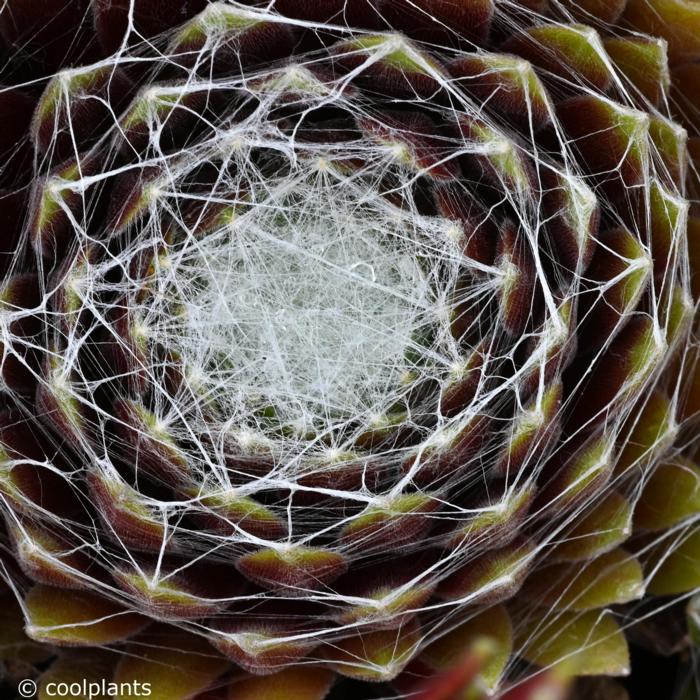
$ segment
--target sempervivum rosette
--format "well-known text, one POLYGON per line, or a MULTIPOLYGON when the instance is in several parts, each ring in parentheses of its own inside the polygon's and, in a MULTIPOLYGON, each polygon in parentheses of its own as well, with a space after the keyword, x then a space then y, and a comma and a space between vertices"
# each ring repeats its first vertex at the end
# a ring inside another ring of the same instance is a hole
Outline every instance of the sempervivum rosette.
POLYGON ((691 217, 698 186, 695 169, 700 5, 674 0, 599 3, 416 0, 279 1, 270 3, 15 0, 3 6, 0 22, 7 58, 0 107, 4 120, 2 307, 2 410, 0 417, 3 572, 21 606, 28 641, 14 636, 8 658, 49 659, 42 682, 80 677, 151 682, 157 697, 324 698, 339 674, 361 682, 353 697, 369 697, 371 682, 390 683, 403 698, 467 659, 472 697, 508 692, 552 665, 572 675, 623 675, 629 668, 625 628, 700 587, 700 477, 693 431, 700 400, 693 322, 699 224, 691 217), (71 646, 94 649, 79 674, 71 646))

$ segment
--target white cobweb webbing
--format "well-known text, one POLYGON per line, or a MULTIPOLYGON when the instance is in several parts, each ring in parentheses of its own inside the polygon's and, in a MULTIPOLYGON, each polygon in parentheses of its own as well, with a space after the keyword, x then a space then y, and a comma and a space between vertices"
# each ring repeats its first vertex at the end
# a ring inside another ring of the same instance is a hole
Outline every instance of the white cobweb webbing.
MULTIPOLYGON (((73 532, 103 565, 130 568, 155 585, 232 545, 237 552, 254 545, 284 552, 293 544, 312 545, 363 516, 362 509, 336 511, 297 504, 295 489, 369 508, 383 506, 399 493, 431 492, 431 485, 415 486, 411 469, 377 494, 367 487, 349 490, 341 483, 317 488, 299 485, 302 476, 354 448, 358 437, 375 428, 412 429, 420 436, 419 451, 392 443, 371 453, 385 472, 393 472, 410 453, 417 471, 424 453, 447 442, 483 413, 495 418, 494 434, 508 440, 520 409, 519 388, 526 374, 536 376, 535 398, 525 419, 536 422, 542 418, 548 353, 568 330, 562 309, 606 290, 575 269, 568 277, 548 260, 540 193, 503 182, 491 210, 507 209, 515 219, 518 239, 532 257, 543 308, 541 323, 528 327, 527 338, 502 341, 498 300, 521 273, 512 263, 481 264, 463 256, 459 225, 445 217, 420 211, 414 195, 417 181, 430 174, 400 138, 387 142, 366 136, 344 144, 307 144, 275 115, 290 80, 312 83, 286 107, 296 120, 328 105, 381 123, 381 111, 354 95, 347 78, 309 74, 321 60, 318 54, 296 56, 294 68, 265 67, 250 75, 208 79, 193 71, 185 83, 148 91, 148 147, 131 161, 63 184, 83 197, 85 208, 68 212, 76 249, 99 252, 99 262, 77 265, 51 281, 39 308, 57 350, 58 372, 38 380, 93 411, 96 440, 82 442, 85 461, 76 471, 96 469, 115 480, 118 442, 111 437, 115 419, 99 394, 106 379, 92 375, 80 352, 89 339, 50 302, 60 286, 68 283, 81 309, 135 360, 134 373, 147 376, 142 399, 155 420, 152 432, 166 447, 176 442, 197 480, 191 497, 169 501, 141 493, 142 502, 168 523, 159 557, 165 554, 174 535, 184 541, 185 562, 165 573, 143 569, 126 543, 93 530, 73 532), (120 246, 95 237, 90 221, 92 189, 120 172, 141 173, 146 167, 159 171, 135 234, 120 246), (259 103, 249 116, 211 123, 204 136, 172 151, 163 146, 163 124, 158 109, 167 97, 184 103, 193 92, 232 98, 251 93, 259 103), (276 509, 290 525, 285 539, 269 538, 232 522, 231 534, 197 533, 182 516, 208 512, 212 488, 217 495, 244 494, 276 509), (491 329, 483 346, 489 357, 475 397, 455 415, 444 415, 433 393, 412 403, 416 387, 443 387, 462 370, 468 350, 453 333, 454 315, 470 317, 469 326, 491 329), (226 439, 244 451, 252 445, 273 458, 274 468, 258 480, 233 484, 226 466, 226 439), (163 358, 174 359, 184 378, 174 394, 163 387, 163 358), (110 312, 126 303, 132 339, 110 330, 110 312), (186 179, 201 164, 216 171, 202 190, 186 179), (217 206, 226 213, 213 226, 201 222, 217 206), (149 275, 133 272, 143 258, 153 258, 149 275), (133 337, 146 351, 134 354, 133 337), (193 221, 190 207, 205 212, 193 221)), ((582 195, 576 212, 584 222, 594 190, 576 159, 576 145, 558 134, 562 151, 554 157, 540 151, 535 138, 519 134, 436 70, 432 76, 450 97, 449 108, 415 96, 416 105, 439 117, 481 117, 492 131, 491 141, 442 136, 446 163, 466 154, 501 156, 511 145, 543 170, 554 171, 582 195)), ((435 490, 444 508, 430 517, 443 526, 504 509, 515 496, 535 482, 555 443, 542 439, 528 453, 541 453, 531 472, 508 471, 504 484, 491 485, 483 476, 500 452, 498 442, 474 458, 448 491, 435 490), (478 502, 468 497, 477 486, 484 492, 478 502)), ((492 581, 463 599, 446 602, 431 598, 417 607, 429 622, 421 633, 422 645, 446 632, 478 598, 504 582, 492 581)), ((403 587, 439 581, 476 558, 489 543, 476 550, 466 546, 443 551, 403 587)), ((573 508, 556 528, 541 520, 532 525, 535 545, 525 565, 545 554, 593 503, 587 501, 573 508)), ((682 224, 672 234, 668 270, 648 287, 688 287, 682 224)), ((652 320, 660 349, 668 318, 660 289, 642 311, 652 320)), ((630 399, 604 426, 612 454, 616 437, 625 437, 633 404, 630 399)), ((28 313, 11 309, 2 323, 4 345, 32 345, 36 339, 15 336, 13 323, 28 313)), ((329 586, 305 595, 337 607, 356 601, 329 586)), ((637 235, 643 255, 620 275, 624 278, 649 265, 651 252, 640 225, 637 235)), ((617 75, 614 98, 630 109, 640 97, 617 75)), ((652 147, 643 186, 664 177, 664 166, 652 147)), ((120 144, 120 115, 115 113, 101 143, 120 144)), ((141 48, 124 50, 102 63, 114 67, 140 55, 141 48)), ((614 482, 632 501, 639 496, 640 486, 620 477, 614 482)), ((371 51, 357 74, 394 49, 394 44, 371 51)), ((212 40, 195 57, 205 66, 218 45, 212 40)), ((454 197, 474 197, 475 183, 455 186, 454 197)), ((331 621, 317 633, 332 640, 340 635, 331 621)), ((631 389, 636 397, 656 381, 657 374, 631 389)), ((440 545, 440 534, 425 538, 421 551, 440 545)), ((562 415, 576 398, 575 390, 558 412, 562 415)), ((688 531, 697 526, 696 518, 682 525, 688 531)))

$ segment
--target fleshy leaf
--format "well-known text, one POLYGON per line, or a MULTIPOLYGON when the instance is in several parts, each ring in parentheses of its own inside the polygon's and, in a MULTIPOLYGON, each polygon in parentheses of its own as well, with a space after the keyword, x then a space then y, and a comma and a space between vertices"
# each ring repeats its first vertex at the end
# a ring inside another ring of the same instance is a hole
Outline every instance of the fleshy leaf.
POLYGON ((433 76, 434 72, 442 72, 441 66, 432 58, 399 34, 392 35, 370 35, 338 44, 333 48, 338 65, 351 70, 363 65, 364 69, 355 79, 360 86, 385 95, 415 99, 416 94, 426 98, 440 91, 440 84, 433 76))
POLYGON ((360 126, 369 137, 390 149, 395 158, 404 165, 421 174, 439 181, 456 180, 461 174, 457 162, 444 140, 435 136, 439 128, 430 118, 420 112, 410 113, 384 111, 372 119, 366 118, 360 119, 360 126))
MULTIPOLYGON (((660 165, 656 169, 659 180, 663 185, 671 190, 671 195, 670 199, 674 199, 673 192, 686 192, 685 181, 689 174, 689 160, 693 160, 688 132, 674 120, 655 115, 650 121, 650 134, 655 153, 660 161, 660 165)), ((682 199, 676 197, 669 211, 673 215, 673 209, 683 211, 684 205, 682 199)))
POLYGON ((324 653, 332 669, 343 675, 369 681, 386 681, 395 678, 410 660, 417 649, 420 639, 420 629, 414 620, 396 630, 378 631, 365 633, 359 632, 327 648, 324 653))
POLYGON ((577 517, 574 527, 566 532, 566 538, 552 550, 549 556, 552 561, 583 561, 613 549, 627 539, 631 534, 632 507, 626 498, 616 491, 610 491, 601 499, 596 501, 577 517))
POLYGON ((668 275, 668 268, 672 263, 672 259, 676 250, 686 231, 689 205, 687 201, 661 184, 657 179, 651 182, 648 207, 651 218, 651 246, 654 263, 654 272, 656 279, 660 281, 666 279, 668 275))
POLYGON ((670 75, 665 43, 661 40, 649 37, 625 37, 623 38, 609 38, 604 41, 606 51, 615 64, 637 89, 653 104, 658 104, 670 88, 670 75))
POLYGON ((163 514, 138 492, 127 484, 118 474, 107 474, 91 470, 87 478, 91 496, 99 507, 99 514, 103 521, 109 534, 125 545, 141 551, 159 551, 165 544, 169 544, 166 535, 166 524, 163 514))
POLYGON ((647 567, 650 572, 655 571, 647 589, 650 593, 656 595, 675 595, 688 592, 700 587, 700 530, 688 534, 676 535, 664 539, 655 550, 650 563, 647 567), (653 566, 658 563, 658 568, 653 566))
POLYGON ((635 314, 626 323, 594 365, 590 376, 578 396, 569 418, 569 424, 579 427, 585 425, 590 421, 598 421, 614 410, 620 401, 629 398, 641 389, 666 349, 666 340, 654 321, 644 314, 635 314))
POLYGON ((515 647, 522 658, 538 666, 562 665, 577 675, 608 675, 612 676, 627 675, 630 667, 629 654, 625 635, 610 612, 595 610, 581 613, 566 611, 553 615, 543 610, 536 616, 532 614, 518 618, 520 623, 516 631, 515 647))
POLYGON ((109 600, 87 591, 75 592, 39 585, 29 591, 25 599, 27 624, 26 629, 28 636, 38 641, 61 646, 97 646, 123 640, 132 636, 144 628, 149 623, 148 619, 130 611, 109 600))
POLYGON ((383 564, 352 570, 342 579, 334 584, 334 588, 340 595, 349 599, 348 604, 339 606, 338 621, 342 624, 356 624, 364 629, 382 629, 400 626, 427 604, 437 584, 433 577, 424 575, 429 559, 414 555, 410 555, 404 559, 395 560, 389 569, 383 564))
POLYGON ((289 668, 272 675, 250 678, 230 684, 228 700, 323 700, 329 691, 334 679, 334 674, 326 669, 308 666, 301 666, 294 668, 289 668))
POLYGON ((268 540, 279 539, 287 534, 287 523, 276 512, 251 497, 240 494, 233 490, 210 493, 206 492, 198 494, 192 493, 197 496, 200 507, 192 516, 201 526, 225 533, 235 534, 239 529, 256 537, 263 537, 268 540))
POLYGON ((562 4, 579 19, 584 22, 591 23, 593 19, 597 19, 606 25, 614 24, 619 18, 623 11, 626 4, 626 0, 561 0, 562 4))
POLYGON ((506 547, 471 558, 441 582, 438 588, 438 596, 446 600, 467 600, 471 602, 494 603, 510 598, 520 589, 532 563, 535 548, 532 542, 520 538, 506 547))
POLYGON ((415 39, 441 45, 459 43, 462 37, 481 43, 487 39, 495 11, 495 0, 471 0, 467 2, 454 3, 443 0, 416 0, 408 5, 400 0, 388 0, 382 5, 381 15, 390 25, 405 32, 415 39))
POLYGON ((557 113, 570 138, 574 140, 576 147, 587 170, 613 199, 623 196, 630 187, 639 186, 645 182, 649 149, 648 139, 650 118, 645 112, 633 109, 596 95, 584 95, 570 98, 559 104, 557 113))
POLYGON ((306 591, 321 589, 346 571, 347 565, 346 559, 342 554, 321 548, 315 548, 300 546, 290 546, 284 549, 264 549, 245 555, 239 559, 236 565, 243 575, 268 589, 282 588, 288 594, 304 595, 306 591))
POLYGON ((24 629, 25 621, 20 606, 10 592, 6 593, 0 585, 0 662, 8 662, 17 661, 31 664, 42 662, 54 654, 53 650, 45 645, 38 644, 27 636, 24 629))
POLYGON ((700 468, 690 460, 683 458, 678 458, 671 462, 664 462, 658 465, 645 485, 635 508, 634 519, 635 527, 651 530, 661 530, 669 528, 687 519, 700 515, 700 468))
POLYGON ((463 657, 466 650, 482 639, 488 640, 490 647, 490 653, 484 665, 479 672, 479 676, 486 687, 490 689, 496 688, 512 653, 513 633, 511 620, 506 608, 498 605, 477 614, 431 644, 420 654, 419 659, 436 670, 446 670, 456 665, 463 657))
POLYGON ((575 503, 580 502, 602 487, 609 479, 612 468, 611 462, 613 445, 610 437, 603 434, 589 439, 579 446, 556 455, 545 466, 540 476, 541 487, 532 510, 534 514, 540 510, 545 513, 559 512, 575 503))
POLYGON ((34 581, 59 588, 80 589, 86 587, 86 572, 92 562, 87 554, 71 545, 49 529, 29 521, 20 524, 12 524, 8 528, 12 537, 19 565, 34 581))
POLYGON ((136 639, 129 649, 129 654, 122 656, 112 680, 116 683, 132 683, 137 678, 142 684, 149 683, 151 687, 150 700, 188 700, 209 687, 229 666, 228 661, 219 655, 200 637, 176 630, 168 629, 159 629, 136 639))
POLYGON ((529 130, 530 124, 536 130, 544 126, 551 118, 551 109, 547 93, 535 71, 530 63, 511 55, 480 53, 482 54, 462 54, 448 65, 451 74, 462 88, 479 100, 484 102, 485 107, 501 114, 506 114, 522 129, 529 130))
POLYGON ((628 0, 622 19, 638 31, 665 39, 668 43, 669 55, 675 61, 700 57, 700 7, 697 3, 690 0, 628 0))
POLYGON ((621 324, 623 317, 636 307, 651 278, 652 264, 651 257, 634 235, 624 228, 618 228, 599 233, 598 238, 599 243, 586 275, 604 290, 597 299, 586 319, 584 336, 587 348, 593 350, 610 341, 621 324))
POLYGON ((149 567, 133 570, 124 566, 115 570, 113 575, 120 587, 134 597, 137 608, 153 618, 171 620, 198 619, 214 615, 227 607, 228 601, 243 592, 245 582, 231 565, 209 563, 205 560, 200 560, 188 566, 167 566, 174 571, 168 572, 162 566, 157 574, 153 568, 149 567))
MULTIPOLYGON (((223 654, 249 673, 256 675, 267 675, 297 664, 321 643, 317 622, 323 611, 317 607, 294 607, 270 602, 262 604, 257 604, 251 609, 232 610, 229 614, 215 623, 210 643, 223 654)), ((324 619, 321 625, 327 624, 324 619)))
POLYGON ((504 51, 522 56, 541 68, 565 79, 579 81, 583 80, 601 92, 607 90, 611 77, 600 37, 594 29, 585 25, 556 25, 530 28, 522 35, 506 41, 502 47, 504 51))
POLYGON ((615 549, 588 562, 582 567, 579 562, 543 566, 529 576, 520 594, 522 598, 531 600, 534 604, 558 611, 580 611, 594 609, 627 602, 640 598, 644 592, 642 567, 636 558, 621 549, 615 549))
POLYGON ((490 548, 504 546, 518 536, 521 527, 526 518, 534 496, 534 486, 524 486, 521 490, 505 494, 500 501, 493 503, 485 503, 482 510, 465 519, 464 523, 459 522, 459 527, 450 533, 448 545, 452 548, 457 548, 467 546, 474 547, 475 551, 479 551, 484 548, 490 548))
POLYGON ((507 437, 508 444, 495 468, 496 473, 500 475, 516 474, 536 455, 547 449, 548 445, 553 444, 558 436, 558 419, 561 406, 563 392, 561 383, 558 379, 546 387, 541 396, 536 393, 515 417, 511 434, 507 437))
POLYGON ((674 418, 674 407, 666 395, 658 390, 640 398, 629 420, 631 432, 624 431, 625 438, 615 466, 615 474, 622 474, 632 467, 640 468, 656 455, 660 454, 667 445, 671 443, 677 432, 677 428, 674 418))
POLYGON ((97 649, 66 652, 61 655, 41 676, 38 681, 39 691, 39 700, 52 700, 56 693, 49 693, 48 685, 53 684, 50 689, 56 688, 57 684, 78 684, 84 688, 87 683, 87 693, 74 694, 72 690, 69 697, 73 700, 111 700, 112 696, 106 686, 107 693, 103 694, 101 690, 104 682, 108 683, 112 677, 117 659, 117 655, 97 649))
POLYGON ((400 495, 380 505, 370 505, 362 513, 345 525, 343 529, 342 537, 346 542, 361 545, 363 549, 370 547, 398 546, 407 544, 426 533, 432 524, 429 514, 439 508, 439 502, 427 494, 415 492, 400 495))

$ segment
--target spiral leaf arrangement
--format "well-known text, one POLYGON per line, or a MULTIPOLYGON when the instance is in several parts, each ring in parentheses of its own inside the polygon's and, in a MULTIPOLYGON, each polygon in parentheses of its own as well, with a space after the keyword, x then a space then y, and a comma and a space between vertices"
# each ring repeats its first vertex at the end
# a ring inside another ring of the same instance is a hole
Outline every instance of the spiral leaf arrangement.
POLYGON ((8 662, 43 663, 43 680, 73 678, 80 646, 83 676, 151 680, 160 698, 324 698, 340 675, 406 698, 469 659, 480 659, 469 679, 469 697, 502 696, 552 667, 568 675, 623 675, 630 671, 626 632, 657 609, 668 608, 700 588, 700 466, 695 462, 700 386, 695 311, 700 288, 698 203, 700 4, 678 0, 470 0, 282 0, 244 3, 197 0, 8 0, 0 11, 4 66, 0 96, 2 170, 0 492, 2 573, 19 612, 8 614, 0 656, 8 662))

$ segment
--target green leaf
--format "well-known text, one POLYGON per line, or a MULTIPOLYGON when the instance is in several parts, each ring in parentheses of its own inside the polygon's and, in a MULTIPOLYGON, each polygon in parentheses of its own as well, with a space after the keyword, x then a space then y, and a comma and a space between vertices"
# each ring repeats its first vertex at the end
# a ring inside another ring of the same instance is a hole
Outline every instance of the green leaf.
POLYGON ((504 606, 498 605, 483 611, 458 626, 428 646, 420 655, 420 660, 436 670, 446 670, 454 667, 462 661, 466 651, 482 640, 488 640, 490 653, 478 675, 487 689, 495 689, 511 656, 513 643, 513 631, 510 617, 504 606))
POLYGON ((554 615, 548 610, 541 610, 536 615, 515 615, 519 621, 515 647, 519 656, 533 664, 544 667, 557 665, 577 675, 609 675, 614 676, 627 675, 630 669, 628 648, 625 636, 610 612, 595 610, 581 613, 569 611, 554 615))
POLYGON ((694 516, 700 515, 700 467, 687 459, 679 458, 675 461, 663 463, 658 466, 646 484, 635 509, 634 518, 635 527, 651 530, 663 530, 694 516))
POLYGON ((25 598, 26 632, 32 639, 56 645, 75 646, 96 646, 123 640, 136 634, 150 622, 147 618, 132 612, 107 599, 86 591, 71 591, 40 585, 31 589, 25 598))
POLYGON ((665 540, 658 547, 652 560, 652 564, 659 561, 661 562, 648 587, 649 592, 655 595, 674 595, 694 590, 700 587, 700 531, 696 530, 686 537, 678 544, 665 540))
POLYGON ((591 507, 577 518, 575 526, 571 530, 567 531, 563 542, 555 547, 550 556, 550 561, 577 561, 586 560, 615 548, 627 539, 631 532, 632 507, 624 497, 615 491, 610 491, 600 500, 593 503, 591 507))
POLYGON ((229 689, 228 700, 322 700, 328 694, 334 679, 334 673, 327 669, 305 665, 300 667, 289 668, 272 675, 247 678, 231 685, 229 689))
POLYGON ((583 565, 577 562, 556 564, 539 568, 527 580, 520 595, 531 600, 534 604, 556 610, 571 610, 578 611, 594 609, 627 602, 641 597, 644 592, 644 584, 642 567, 636 558, 622 549, 615 549, 583 565))
POLYGON ((118 664, 114 677, 114 683, 133 683, 136 678, 141 684, 150 684, 151 691, 150 700, 188 700, 209 687, 229 667, 229 662, 221 656, 203 638, 174 629, 161 627, 135 640, 118 664))
POLYGON ((395 678, 412 658, 421 641, 420 629, 417 623, 413 620, 398 629, 369 632, 360 632, 353 636, 346 638, 327 648, 325 655, 332 669, 343 675, 361 680, 382 682, 395 678))

